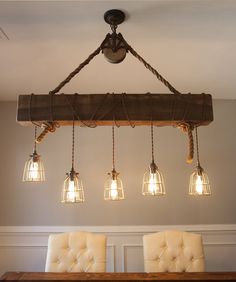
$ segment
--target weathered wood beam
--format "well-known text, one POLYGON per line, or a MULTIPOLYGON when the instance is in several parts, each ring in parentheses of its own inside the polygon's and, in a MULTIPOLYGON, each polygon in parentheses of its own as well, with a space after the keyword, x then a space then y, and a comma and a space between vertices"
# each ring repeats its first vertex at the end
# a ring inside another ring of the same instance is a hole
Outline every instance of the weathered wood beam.
POLYGON ((210 94, 183 94, 179 95, 169 94, 78 94, 38 95, 31 95, 20 95, 18 100, 17 121, 23 125, 30 125, 34 122, 40 125, 47 121, 54 121, 61 125, 68 125, 72 124, 74 112, 77 125, 87 125, 91 124, 102 125, 112 125, 114 121, 121 126, 134 125, 150 125, 152 119, 155 126, 174 126, 184 122, 188 122, 194 125, 206 125, 213 121, 212 99, 210 94))

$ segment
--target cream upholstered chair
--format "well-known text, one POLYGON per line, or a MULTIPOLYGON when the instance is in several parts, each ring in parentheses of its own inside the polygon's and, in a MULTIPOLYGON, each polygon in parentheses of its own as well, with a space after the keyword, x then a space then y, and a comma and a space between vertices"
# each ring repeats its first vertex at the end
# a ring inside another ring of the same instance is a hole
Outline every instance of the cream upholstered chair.
POLYGON ((145 272, 203 272, 205 268, 204 258, 204 254, 201 235, 196 234, 187 232, 177 231, 165 231, 152 234, 145 235, 143 236, 144 258, 144 266, 145 272))
POLYGON ((106 236, 100 234, 96 234, 85 232, 68 232, 70 233, 54 234, 49 235, 45 272, 106 272, 106 236))

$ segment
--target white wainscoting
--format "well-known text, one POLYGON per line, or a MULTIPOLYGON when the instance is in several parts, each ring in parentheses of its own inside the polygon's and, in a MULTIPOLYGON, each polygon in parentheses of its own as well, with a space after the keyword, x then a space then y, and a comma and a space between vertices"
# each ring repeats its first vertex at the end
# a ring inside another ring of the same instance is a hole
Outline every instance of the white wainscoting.
POLYGON ((46 257, 48 236, 52 233, 58 233, 72 231, 87 231, 106 234, 108 238, 107 251, 107 271, 112 272, 143 272, 143 264, 142 235, 150 233, 165 230, 183 230, 201 234, 203 238, 206 261, 206 271, 236 271, 236 225, 182 225, 174 226, 169 226, 0 226, 0 275, 7 271, 44 271, 46 257))

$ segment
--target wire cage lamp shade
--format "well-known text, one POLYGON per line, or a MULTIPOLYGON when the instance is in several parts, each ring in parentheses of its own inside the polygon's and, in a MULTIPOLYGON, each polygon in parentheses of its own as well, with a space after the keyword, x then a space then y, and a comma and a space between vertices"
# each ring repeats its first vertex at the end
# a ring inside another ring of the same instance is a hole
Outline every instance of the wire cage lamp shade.
POLYGON ((40 182, 45 181, 45 172, 43 163, 40 158, 40 154, 39 156, 35 151, 26 162, 24 167, 23 178, 23 182, 40 182))
POLYGON ((161 172, 160 172, 156 166, 154 170, 152 168, 155 163, 152 163, 148 169, 144 174, 143 179, 142 194, 146 196, 150 195, 153 196, 158 196, 165 195, 165 186, 163 176, 161 172))
MULTIPOLYGON (((41 159, 36 150, 36 141, 34 141, 34 150, 30 157, 25 163, 22 181, 25 182, 41 182, 45 181, 45 172, 43 163, 41 159)), ((37 127, 35 125, 35 139, 33 140, 36 140, 37 131, 37 127)))
POLYGON ((197 196, 198 195, 211 195, 211 191, 210 184, 208 176, 203 169, 199 166, 200 167, 197 167, 195 171, 191 174, 190 178, 189 191, 189 195, 197 196))
POLYGON ((74 170, 74 149, 75 129, 75 125, 74 120, 73 118, 72 131, 72 164, 71 169, 69 173, 66 173, 66 179, 64 180, 63 187, 61 195, 61 202, 64 203, 81 203, 85 201, 83 185, 81 178, 79 177, 79 173, 74 170))
POLYGON ((119 177, 119 173, 113 170, 110 174, 109 172, 105 181, 104 188, 104 200, 112 200, 110 201, 122 200, 124 199, 124 195, 123 184, 121 178, 119 177))
POLYGON ((123 184, 118 172, 116 172, 115 167, 115 135, 114 124, 112 127, 112 156, 113 168, 111 172, 107 174, 107 175, 104 186, 104 200, 111 201, 123 200, 125 197, 124 198, 124 193, 123 184))
POLYGON ((65 180, 64 181, 62 193, 61 198, 61 202, 64 203, 81 203, 85 201, 84 194, 83 184, 81 179, 79 177, 79 173, 77 173, 73 170, 66 174, 67 176, 65 180))
POLYGON ((145 196, 150 196, 148 195, 154 196, 158 196, 165 195, 165 186, 163 176, 162 174, 155 163, 154 158, 154 151, 153 132, 153 124, 151 124, 151 143, 152 161, 149 167, 143 176, 142 193, 145 196))
POLYGON ((211 195, 211 189, 209 179, 207 174, 201 166, 200 164, 199 153, 198 138, 197 127, 195 127, 196 146, 197 160, 197 165, 194 172, 192 173, 190 177, 189 188, 189 195, 198 196, 206 196, 211 195))

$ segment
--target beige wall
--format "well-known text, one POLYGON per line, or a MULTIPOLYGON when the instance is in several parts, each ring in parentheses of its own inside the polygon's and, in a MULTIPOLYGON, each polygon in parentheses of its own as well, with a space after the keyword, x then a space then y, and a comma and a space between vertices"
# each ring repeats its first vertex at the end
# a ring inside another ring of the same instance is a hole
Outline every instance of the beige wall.
POLYGON ((155 149, 156 161, 165 178, 167 195, 161 198, 142 197, 141 192, 142 176, 150 161, 150 129, 146 127, 121 127, 116 130, 116 166, 122 177, 125 191, 126 200, 119 202, 104 202, 103 197, 103 184, 106 173, 111 170, 111 127, 100 127, 93 129, 76 127, 76 168, 83 177, 86 201, 84 204, 64 205, 60 203, 60 195, 65 173, 70 170, 71 160, 71 127, 59 128, 55 134, 49 134, 37 149, 45 163, 47 182, 40 184, 21 183, 24 162, 32 151, 33 141, 33 127, 22 127, 16 123, 16 103, 0 103, 0 130, 1 134, 0 143, 1 162, 0 167, 1 190, 0 203, 0 225, 129 225, 153 225, 202 224, 229 224, 236 223, 235 208, 236 191, 235 186, 236 142, 236 101, 228 100, 215 100, 214 105, 214 122, 210 125, 199 129, 200 156, 202 165, 208 173, 212 186, 212 197, 196 198, 187 195, 189 176, 194 166, 186 164, 185 160, 187 155, 187 138, 179 129, 171 128, 155 128, 155 149))

